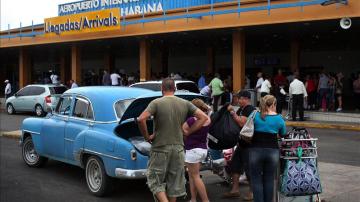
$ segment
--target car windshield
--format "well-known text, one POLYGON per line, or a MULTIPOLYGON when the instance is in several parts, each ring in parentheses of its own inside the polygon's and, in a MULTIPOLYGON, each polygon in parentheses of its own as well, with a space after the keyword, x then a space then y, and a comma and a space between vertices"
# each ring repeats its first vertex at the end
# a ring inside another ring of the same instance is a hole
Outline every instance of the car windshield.
POLYGON ((138 84, 135 84, 130 87, 134 87, 146 89, 156 91, 161 91, 161 84, 159 83, 142 83, 138 84))
POLYGON ((191 82, 180 82, 182 83, 177 83, 176 86, 177 90, 183 90, 195 93, 199 93, 199 89, 197 88, 196 84, 195 84, 191 82))
POLYGON ((60 86, 56 87, 49 87, 50 92, 52 95, 55 94, 62 94, 68 89, 64 86, 60 86))
POLYGON ((135 99, 127 99, 129 100, 124 100, 118 101, 116 102, 114 107, 115 107, 116 114, 119 119, 121 119, 121 117, 122 117, 126 110, 129 106, 135 99))

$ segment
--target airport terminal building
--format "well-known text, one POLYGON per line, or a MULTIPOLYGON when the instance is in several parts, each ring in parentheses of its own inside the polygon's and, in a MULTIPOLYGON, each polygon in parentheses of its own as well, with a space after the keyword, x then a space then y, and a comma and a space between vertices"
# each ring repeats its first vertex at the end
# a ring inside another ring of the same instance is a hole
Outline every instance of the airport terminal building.
MULTIPOLYGON (((45 19, 43 24, 9 29, 0 33, 0 81, 8 79, 19 88, 29 84, 38 82, 51 69, 58 73, 63 83, 71 79, 82 85, 89 70, 101 78, 103 70, 113 71, 118 70, 127 74, 139 74, 141 81, 151 80, 152 75, 168 74, 174 72, 195 76, 201 73, 211 73, 218 72, 225 76, 230 75, 233 79, 234 92, 244 87, 245 75, 250 75, 252 79, 251 83, 255 82, 255 74, 259 71, 272 75, 280 68, 287 72, 298 70, 303 74, 312 74, 324 70, 328 72, 342 72, 345 76, 345 81, 360 70, 360 0, 355 0, 83 0, 58 6, 58 16, 45 19)), ((345 88, 349 96, 351 93, 351 88, 345 88)))

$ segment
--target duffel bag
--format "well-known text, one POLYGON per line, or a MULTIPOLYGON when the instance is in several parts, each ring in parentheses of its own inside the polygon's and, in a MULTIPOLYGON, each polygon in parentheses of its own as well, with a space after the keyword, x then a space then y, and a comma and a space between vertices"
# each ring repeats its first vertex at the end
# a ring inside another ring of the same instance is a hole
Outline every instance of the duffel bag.
POLYGON ((240 128, 236 122, 233 119, 231 115, 227 110, 227 108, 228 104, 222 107, 219 111, 214 113, 211 117, 211 125, 209 130, 208 139, 208 144, 209 148, 213 149, 218 150, 228 149, 234 147, 237 143, 239 139, 239 136, 240 128))

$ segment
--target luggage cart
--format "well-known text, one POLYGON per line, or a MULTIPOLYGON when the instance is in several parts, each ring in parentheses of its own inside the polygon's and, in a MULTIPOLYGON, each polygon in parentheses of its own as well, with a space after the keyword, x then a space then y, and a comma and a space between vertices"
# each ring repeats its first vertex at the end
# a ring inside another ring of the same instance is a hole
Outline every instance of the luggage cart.
POLYGON ((303 148, 304 152, 302 159, 315 159, 316 167, 318 167, 317 156, 318 158, 317 151, 317 144, 318 138, 300 139, 290 139, 282 138, 280 141, 280 149, 281 153, 280 158, 280 164, 278 170, 278 177, 276 182, 276 188, 275 201, 278 202, 320 202, 321 200, 319 194, 299 196, 286 196, 282 193, 280 189, 282 176, 285 168, 286 160, 295 160, 299 159, 295 154, 294 156, 294 151, 291 147, 296 144, 304 142, 309 143, 310 147, 303 148))
POLYGON ((285 101, 287 104, 287 114, 285 115, 285 119, 288 120, 290 120, 292 117, 291 113, 292 111, 292 100, 288 94, 285 99, 285 101))
MULTIPOLYGON (((289 95, 286 95, 285 101, 287 104, 287 112, 285 116, 284 115, 285 120, 292 120, 292 97, 291 99, 289 95)), ((306 110, 304 107, 304 118, 306 121, 309 117, 309 116, 305 114, 305 110, 306 110)), ((299 117, 297 117, 295 118, 299 119, 299 117)))

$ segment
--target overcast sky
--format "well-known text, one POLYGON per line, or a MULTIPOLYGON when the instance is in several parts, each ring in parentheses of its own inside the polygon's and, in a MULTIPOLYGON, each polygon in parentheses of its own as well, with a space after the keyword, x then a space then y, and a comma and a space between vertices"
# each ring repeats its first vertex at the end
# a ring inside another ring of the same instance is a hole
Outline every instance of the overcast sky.
POLYGON ((34 24, 40 24, 44 22, 44 18, 53 17, 58 16, 58 5, 64 3, 75 2, 79 0, 0 0, 1 12, 1 30, 8 30, 8 24, 10 24, 10 28, 16 28, 20 27, 20 21, 22 24, 22 26, 28 26, 32 24, 32 19, 34 22, 34 24))

